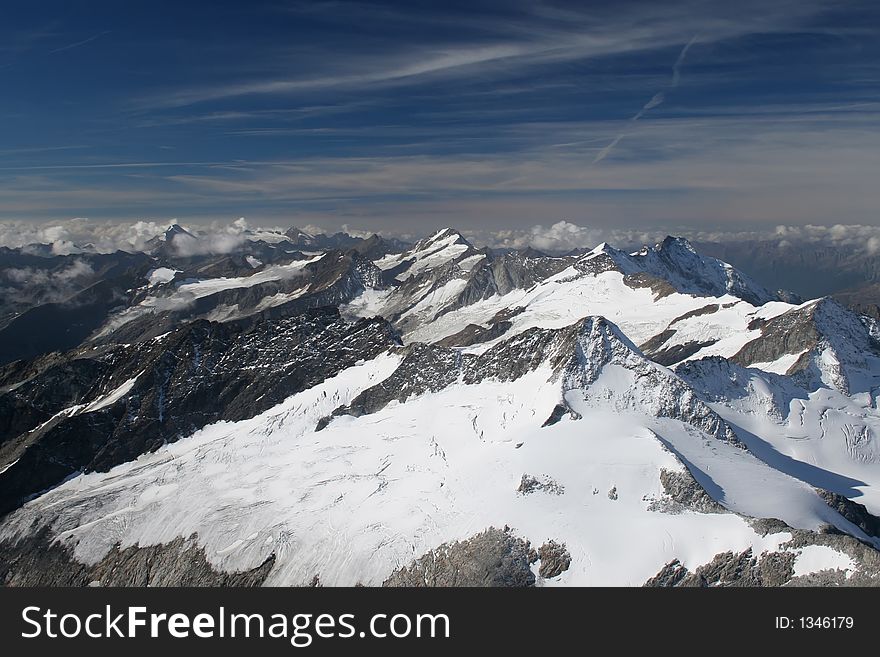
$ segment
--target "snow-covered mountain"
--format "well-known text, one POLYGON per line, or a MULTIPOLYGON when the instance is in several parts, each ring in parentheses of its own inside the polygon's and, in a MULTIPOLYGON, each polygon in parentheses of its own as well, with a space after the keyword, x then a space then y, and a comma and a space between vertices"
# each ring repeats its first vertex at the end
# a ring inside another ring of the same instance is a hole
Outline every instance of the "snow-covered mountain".
POLYGON ((530 585, 705 585, 864 584, 880 582, 880 410, 880 361, 876 323, 828 299, 806 301, 768 290, 726 263, 700 254, 685 240, 674 237, 632 253, 603 244, 590 251, 555 257, 532 250, 498 252, 476 247, 454 229, 443 229, 412 245, 384 239, 258 231, 220 255, 202 237, 172 226, 125 273, 132 281, 72 345, 50 336, 44 346, 0 367, 0 577, 10 584, 530 585))

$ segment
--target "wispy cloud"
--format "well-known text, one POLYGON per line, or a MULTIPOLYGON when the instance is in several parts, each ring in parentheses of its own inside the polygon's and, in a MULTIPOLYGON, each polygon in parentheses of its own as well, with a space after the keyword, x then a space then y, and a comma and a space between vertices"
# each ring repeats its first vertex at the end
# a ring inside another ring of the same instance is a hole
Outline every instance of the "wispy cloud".
POLYGON ((681 51, 676 61, 673 66, 672 72, 673 72, 671 84, 671 87, 674 88, 678 86, 680 81, 680 70, 684 62, 686 56, 689 50, 697 41, 697 37, 695 34, 691 39, 684 47, 681 51))
MULTIPOLYGON (((680 80, 680 70, 688 51, 698 38, 694 35, 681 50, 672 68, 672 77, 668 88, 671 89, 678 87, 680 80)), ((661 105, 665 100, 665 91, 658 91, 652 97, 640 110, 629 119, 630 126, 641 119, 648 111, 661 105)), ((622 140, 626 135, 625 131, 615 136, 613 140, 606 146, 599 151, 593 160, 593 164, 597 164, 606 158, 622 140)))
POLYGON ((872 220, 880 203, 874 172, 880 169, 880 113, 872 111, 819 114, 757 114, 745 117, 730 116, 664 117, 634 126, 629 139, 617 145, 625 157, 610 159, 601 167, 589 167, 597 143, 612 138, 608 121, 513 124, 498 139, 509 145, 513 134, 520 148, 504 151, 490 146, 471 153, 353 155, 349 153, 295 158, 184 162, 107 163, 106 167, 67 165, 60 169, 19 171, 0 178, 0 218, 67 216, 165 217, 224 216, 234 213, 260 218, 308 216, 309 221, 335 226, 363 217, 384 227, 423 221, 482 225, 551 224, 563 217, 571 222, 646 224, 651 222, 712 223, 718 222, 813 223, 872 220))
POLYGON ((48 153, 61 151, 80 150, 90 148, 86 145, 63 145, 61 146, 42 146, 0 149, 0 155, 4 156, 15 155, 24 155, 42 153, 48 153))
POLYGON ((54 54, 71 50, 83 46, 96 40, 110 33, 110 31, 104 31, 85 39, 59 47, 49 51, 48 54, 54 54))
POLYGON ((634 227, 611 228, 576 224, 563 220, 547 226, 540 224, 521 229, 503 229, 495 231, 465 231, 468 238, 476 244, 499 248, 524 248, 529 246, 551 252, 566 252, 574 248, 591 248, 602 242, 607 242, 619 248, 632 248, 659 243, 667 235, 682 236, 694 242, 721 243, 767 242, 777 245, 780 249, 799 248, 809 245, 819 245, 850 249, 857 255, 871 255, 880 251, 880 227, 860 224, 808 225, 780 225, 742 230, 730 229, 695 229, 689 226, 674 225, 656 226, 647 230, 634 227))
MULTIPOLYGON (((422 29, 409 29, 385 43, 380 55, 374 49, 358 50, 356 40, 329 44, 322 53, 318 44, 308 67, 303 66, 299 51, 277 50, 261 53, 284 71, 276 76, 254 80, 252 75, 243 79, 170 90, 134 100, 135 107, 142 109, 168 109, 249 96, 289 96, 343 89, 377 89, 390 86, 414 85, 437 79, 501 81, 559 63, 598 60, 609 56, 661 51, 687 41, 694 34, 711 43, 757 33, 794 30, 827 7, 821 0, 785 1, 776 3, 750 2, 735 12, 718 2, 696 2, 687 1, 661 4, 623 3, 612 13, 597 6, 552 11, 541 3, 525 3, 510 15, 475 17, 480 15, 446 16, 447 22, 467 22, 470 27, 453 40, 446 31, 428 29, 440 18, 411 10, 407 15, 409 22, 421 22, 422 29)), ((311 8, 310 14, 326 13, 331 20, 340 10, 332 3, 311 8)), ((680 67, 692 42, 687 43, 673 68, 673 82, 678 85, 680 67)))

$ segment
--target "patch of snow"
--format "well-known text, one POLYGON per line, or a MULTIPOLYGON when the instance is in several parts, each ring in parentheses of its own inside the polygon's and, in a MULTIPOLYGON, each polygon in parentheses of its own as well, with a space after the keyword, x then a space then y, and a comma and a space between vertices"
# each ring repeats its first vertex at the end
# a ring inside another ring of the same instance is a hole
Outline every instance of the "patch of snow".
POLYGON ((165 267, 160 267, 149 271, 146 276, 149 283, 152 286, 170 282, 179 271, 165 267))
POLYGON ((12 467, 17 463, 19 459, 15 459, 6 465, 1 468, 0 469, 0 474, 2 474, 6 471, 10 469, 12 467))
POLYGON ((773 361, 752 364, 750 367, 775 374, 783 375, 802 357, 805 352, 803 351, 796 354, 785 354, 779 358, 773 361))
POLYGON ((229 278, 224 277, 194 281, 181 284, 175 293, 189 300, 196 299, 229 289, 250 287, 267 282, 290 279, 299 276, 306 265, 321 259, 323 254, 306 260, 295 261, 284 265, 273 265, 249 276, 229 278))
POLYGON ((340 312, 343 317, 349 319, 368 317, 381 316, 388 300, 392 293, 392 290, 380 290, 372 288, 366 288, 361 294, 349 303, 344 305, 340 306, 340 312))
POLYGON ((826 570, 840 570, 845 572, 848 579, 856 569, 856 565, 851 557, 828 546, 818 545, 810 545, 802 548, 798 551, 794 564, 794 576, 801 576, 826 570))
MULTIPOLYGON (((369 415, 336 417, 322 432, 313 431, 318 420, 391 374, 401 357, 389 354, 345 371, 250 420, 216 423, 182 440, 105 473, 90 473, 73 478, 14 513, 1 531, 5 534, 64 509, 52 522, 59 540, 71 539, 76 557, 92 564, 114 545, 153 545, 196 533, 212 564, 225 569, 253 568, 274 553, 277 559, 267 585, 303 584, 318 574, 327 585, 379 584, 396 568, 444 542, 464 539, 490 526, 508 526, 537 546, 549 538, 565 543, 573 560, 567 573, 546 585, 640 585, 675 558, 692 570, 725 550, 775 550, 790 534, 761 536, 736 514, 664 513, 649 510, 650 500, 663 496, 658 470, 683 467, 673 452, 683 455, 712 491, 721 487, 725 504, 744 511, 771 512, 797 526, 815 526, 834 513, 798 480, 776 474, 748 453, 691 431, 679 422, 657 420, 636 412, 616 412, 570 398, 584 418, 541 427, 560 399, 560 384, 551 370, 542 367, 512 382, 487 380, 475 385, 456 385, 395 404, 369 415), (562 495, 516 494, 524 472, 549 475, 566 491, 562 495), (617 500, 592 490, 617 491, 617 500)), ((609 368, 594 385, 613 394, 633 383, 622 368, 609 368)))
POLYGON ((99 398, 82 408, 82 413, 87 413, 96 411, 108 407, 126 396, 130 391, 136 382, 140 374, 128 380, 109 393, 99 398))
POLYGON ((453 261, 471 248, 467 243, 460 243, 462 237, 456 233, 452 232, 446 234, 442 231, 417 244, 411 250, 398 254, 390 254, 373 262, 380 269, 386 270, 395 267, 408 260, 413 260, 412 264, 402 273, 397 275, 398 280, 403 281, 427 269, 435 268, 445 263, 453 261))
POLYGON ((457 266, 464 271, 470 271, 478 264, 485 259, 486 256, 483 254, 479 254, 467 257, 458 262, 457 266))

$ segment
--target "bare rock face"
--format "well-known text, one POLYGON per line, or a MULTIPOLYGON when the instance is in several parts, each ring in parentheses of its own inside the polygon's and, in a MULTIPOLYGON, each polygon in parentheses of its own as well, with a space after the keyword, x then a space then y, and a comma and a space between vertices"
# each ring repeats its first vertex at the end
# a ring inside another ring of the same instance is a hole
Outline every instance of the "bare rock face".
POLYGON ((672 501, 684 508, 701 513, 726 513, 726 509, 712 498, 687 470, 679 471, 664 469, 660 470, 660 481, 663 488, 672 501))
MULTIPOLYGON (((569 326, 558 329, 531 328, 497 344, 479 355, 469 354, 453 348, 417 343, 408 346, 404 360, 394 373, 379 384, 360 393, 349 405, 340 407, 319 422, 317 429, 323 429, 338 415, 360 416, 377 412, 393 401, 403 403, 411 397, 428 392, 437 392, 454 383, 475 384, 487 379, 513 381, 541 367, 549 367, 560 384, 562 392, 588 390, 607 365, 617 365, 633 372, 634 383, 631 389, 612 400, 601 400, 602 405, 619 410, 639 410, 658 417, 671 417, 687 423, 719 440, 744 448, 731 427, 695 394, 693 389, 674 374, 650 362, 614 324, 601 316, 589 316, 569 326)), ((546 424, 556 423, 565 412, 564 408, 551 415, 546 424)))
POLYGON ((822 489, 818 489, 819 495, 829 506, 837 511, 845 518, 860 528, 870 536, 880 537, 880 518, 871 514, 864 505, 859 504, 841 495, 822 489))
POLYGON ((667 281, 658 277, 642 272, 639 272, 625 275, 623 280, 626 285, 634 289, 646 288, 650 288, 655 296, 655 300, 659 300, 676 292, 675 287, 667 281))
POLYGON ((549 579, 560 575, 569 568, 571 561, 571 557, 564 543, 560 544, 555 541, 551 540, 544 543, 537 551, 538 556, 540 561, 539 574, 542 578, 549 579))
POLYGON ((554 495, 563 495, 566 488, 547 475, 535 476, 523 474, 520 484, 516 491, 522 495, 528 495, 534 493, 541 492, 554 495))
POLYGON ((188 539, 180 538, 166 544, 145 547, 133 546, 122 549, 117 545, 95 565, 86 565, 75 559, 69 547, 58 542, 53 542, 45 530, 19 542, 0 544, 0 584, 7 586, 133 586, 137 587, 176 586, 211 587, 232 586, 259 586, 265 581, 275 563, 274 555, 252 570, 240 572, 224 572, 215 570, 208 561, 203 548, 198 545, 195 535, 188 539))
POLYGON ((528 542, 516 537, 510 531, 491 528, 464 541, 444 544, 432 550, 411 564, 398 569, 382 584, 387 587, 524 587, 535 586, 535 577, 530 567, 537 559, 537 555, 528 542))
POLYGON ((658 588, 676 587, 689 575, 689 571, 676 559, 666 565, 653 577, 648 580, 643 587, 658 588))
POLYGON ((744 366, 776 360, 785 355, 800 355, 785 373, 797 383, 809 391, 825 385, 849 395, 860 391, 858 381, 867 366, 866 357, 878 354, 876 341, 856 314, 828 297, 805 306, 790 310, 761 324, 761 336, 747 343, 729 360, 744 366))
POLYGON ((437 342, 436 345, 444 347, 466 347, 493 340, 501 336, 512 327, 512 323, 508 321, 491 323, 488 327, 474 324, 468 324, 464 329, 437 342))
POLYGON ((787 552, 775 552, 755 557, 750 549, 740 553, 727 552, 716 555, 714 559, 691 573, 676 560, 666 565, 657 575, 646 582, 645 587, 747 587, 780 586, 786 583, 793 575, 794 554, 787 552))
POLYGON ((189 434, 217 420, 239 420, 252 417, 292 395, 399 344, 395 331, 382 319, 363 319, 353 323, 343 320, 336 308, 323 308, 284 318, 222 323, 200 320, 184 325, 161 340, 148 340, 136 345, 108 350, 98 357, 86 360, 73 353, 70 362, 48 368, 0 395, 0 410, 11 405, 30 404, 34 409, 18 409, 15 416, 44 424, 29 426, 0 422, 9 433, 0 434, 0 515, 16 509, 26 497, 55 485, 67 477, 78 472, 103 471, 189 434), (57 403, 40 394, 22 398, 20 391, 52 387, 59 377, 70 371, 79 372, 57 403), (52 401, 45 410, 36 406, 52 401))
POLYGON ((754 555, 750 549, 740 553, 726 552, 718 554, 708 563, 691 572, 677 560, 670 562, 645 583, 645 587, 766 587, 789 586, 880 586, 880 551, 846 534, 827 533, 793 529, 775 519, 754 519, 753 525, 757 531, 772 533, 786 531, 792 533, 792 539, 780 546, 780 550, 754 555), (811 546, 823 546, 831 548, 850 557, 854 569, 846 572, 836 569, 828 569, 795 577, 794 566, 801 549, 811 546))

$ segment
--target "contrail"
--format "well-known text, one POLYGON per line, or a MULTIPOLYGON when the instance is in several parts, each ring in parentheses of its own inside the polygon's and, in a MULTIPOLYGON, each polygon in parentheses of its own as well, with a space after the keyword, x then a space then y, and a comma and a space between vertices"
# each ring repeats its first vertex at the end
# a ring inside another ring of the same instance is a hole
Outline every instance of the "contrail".
POLYGON ((686 55, 691 46, 696 42, 697 37, 693 36, 690 40, 683 48, 673 66, 673 74, 671 86, 673 88, 678 86, 680 78, 680 68, 684 61, 686 55))
MULTIPOLYGON (((680 69, 690 48, 698 38, 694 35, 682 49, 672 67, 672 77, 668 89, 674 89, 679 85, 680 79, 680 69)), ((665 99, 665 92, 659 91, 634 115, 630 118, 628 122, 630 126, 637 121, 647 112, 663 103, 665 99)), ((626 132, 621 132, 605 147, 597 154, 593 161, 593 164, 599 163, 609 155, 620 141, 626 136, 626 132)))
POLYGON ((49 51, 48 55, 49 54, 53 54, 65 51, 76 48, 89 43, 109 33, 109 31, 105 31, 88 38, 78 42, 74 43, 49 51))

